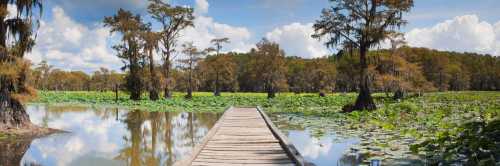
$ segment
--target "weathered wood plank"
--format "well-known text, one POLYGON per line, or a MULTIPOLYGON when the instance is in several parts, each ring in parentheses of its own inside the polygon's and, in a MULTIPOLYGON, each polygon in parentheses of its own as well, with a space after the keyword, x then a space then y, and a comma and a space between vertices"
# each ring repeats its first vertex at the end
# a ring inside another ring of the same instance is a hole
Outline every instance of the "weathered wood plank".
POLYGON ((239 156, 237 155, 243 156, 241 155, 254 156, 271 155, 286 154, 280 151, 269 152, 257 151, 207 151, 209 150, 202 152, 199 154, 214 155, 232 155, 239 156))
POLYGON ((245 141, 239 140, 241 141, 227 140, 210 140, 209 142, 221 143, 236 144, 252 144, 269 143, 279 143, 279 140, 257 140, 249 141, 245 141))
POLYGON ((295 164, 232 164, 218 163, 200 162, 193 162, 192 165, 195 166, 295 166, 295 164))
POLYGON ((260 107, 257 107, 258 112, 261 114, 264 119, 264 120, 272 132, 275 137, 280 140, 280 143, 289 156, 295 163, 296 164, 300 166, 304 165, 304 159, 296 149, 294 145, 289 142, 286 138, 274 125, 268 116, 264 113, 260 107))
POLYGON ((289 154, 295 150, 289 150, 289 143, 283 140, 282 135, 277 134, 276 129, 269 120, 267 116, 260 110, 255 108, 229 108, 223 115, 209 132, 200 145, 198 145, 190 158, 174 165, 200 165, 210 166, 215 165, 219 166, 232 165, 249 165, 270 166, 293 165, 303 165, 294 156, 298 154, 289 154))
POLYGON ((241 145, 233 144, 228 145, 226 144, 209 144, 204 147, 222 148, 234 148, 232 147, 239 148, 265 148, 283 148, 278 144, 270 144, 264 145, 256 144, 258 145, 250 144, 239 144, 241 145))
POLYGON ((233 154, 225 153, 227 154, 221 153, 217 154, 213 154, 203 153, 203 152, 198 155, 199 158, 223 158, 242 159, 248 159, 267 158, 271 159, 280 158, 287 158, 289 157, 285 154, 273 154, 261 155, 257 155, 250 153, 237 153, 233 154))
POLYGON ((293 163, 290 159, 280 160, 265 159, 249 160, 229 159, 222 160, 218 159, 212 159, 198 158, 194 161, 197 162, 205 162, 218 163, 222 163, 241 164, 291 164, 293 163))

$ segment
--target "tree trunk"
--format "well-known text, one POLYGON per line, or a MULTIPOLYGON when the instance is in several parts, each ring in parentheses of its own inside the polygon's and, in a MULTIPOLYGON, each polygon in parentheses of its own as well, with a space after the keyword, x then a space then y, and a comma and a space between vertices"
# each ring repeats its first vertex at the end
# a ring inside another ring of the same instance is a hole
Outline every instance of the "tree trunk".
POLYGON ((170 66, 169 57, 171 56, 167 55, 167 59, 166 57, 164 64, 165 78, 164 97, 164 98, 168 99, 172 98, 172 94, 170 90, 170 66))
POLYGON ((164 97, 165 99, 169 99, 172 98, 172 93, 169 87, 168 86, 167 84, 166 87, 164 89, 164 97))
POLYGON ((159 99, 158 89, 159 85, 159 81, 155 71, 154 70, 154 59, 153 55, 152 50, 149 50, 149 60, 150 68, 149 66, 150 74, 151 78, 150 79, 151 83, 149 92, 149 96, 150 100, 151 100, 155 101, 159 99))
POLYGON ((141 96, 141 81, 139 75, 139 67, 137 63, 137 61, 133 60, 130 65, 130 73, 129 77, 127 81, 127 86, 131 94, 130 95, 130 99, 133 100, 140 100, 141 96))
POLYGON ((376 106, 371 95, 371 92, 369 88, 368 67, 366 60, 366 53, 367 49, 366 46, 361 45, 360 50, 360 62, 361 68, 360 72, 359 93, 354 106, 352 110, 375 110, 376 106))
POLYGON ((13 88, 13 84, 11 80, 5 76, 0 76, 0 130, 4 129, 13 128, 20 128, 29 127, 33 124, 30 121, 29 116, 26 112, 21 102, 11 97, 11 95, 13 88))
POLYGON ((274 89, 272 85, 268 85, 267 88, 267 98, 270 99, 275 97, 275 94, 274 89))
POLYGON ((319 96, 321 97, 325 97, 327 95, 323 92, 319 92, 319 96))
POLYGON ((271 90, 268 90, 268 93, 267 98, 270 99, 275 97, 275 93, 271 90))
POLYGON ((118 96, 119 98, 118 93, 118 84, 115 84, 114 90, 115 92, 115 103, 119 102, 118 101, 118 96))
POLYGON ((187 93, 185 97, 187 99, 192 99, 192 70, 191 72, 192 68, 192 64, 190 64, 190 67, 188 75, 188 84, 187 93))
POLYGON ((187 90, 187 93, 185 97, 187 99, 192 99, 192 88, 189 86, 187 90))
POLYGON ((220 73, 216 72, 216 77, 214 91, 214 96, 220 96, 220 92, 219 79, 219 74, 220 73))
POLYGON ((398 89, 394 94, 393 99, 396 100, 402 99, 404 96, 404 92, 400 89, 398 89))
POLYGON ((130 72, 128 76, 127 77, 126 83, 127 85, 127 89, 130 93, 130 99, 133 100, 139 100, 141 99, 142 85, 142 81, 139 75, 140 75, 141 68, 139 65, 139 60, 140 56, 137 54, 139 54, 137 50, 137 44, 131 41, 128 41, 131 51, 127 53, 129 58, 129 68, 130 72))

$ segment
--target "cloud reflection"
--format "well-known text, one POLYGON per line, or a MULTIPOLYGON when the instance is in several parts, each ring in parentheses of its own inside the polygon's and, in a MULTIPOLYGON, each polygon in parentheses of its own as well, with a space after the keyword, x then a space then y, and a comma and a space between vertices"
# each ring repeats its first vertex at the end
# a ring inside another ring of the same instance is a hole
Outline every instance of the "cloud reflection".
POLYGON ((58 134, 34 140, 24 156, 21 163, 34 163, 44 165, 78 165, 84 161, 91 161, 100 165, 171 165, 176 161, 190 153, 195 143, 199 142, 213 125, 218 118, 218 114, 208 113, 174 113, 135 111, 130 111, 119 109, 112 109, 106 108, 97 110, 86 107, 70 107, 35 105, 28 105, 27 110, 33 123, 40 125, 69 131, 69 133, 58 134))

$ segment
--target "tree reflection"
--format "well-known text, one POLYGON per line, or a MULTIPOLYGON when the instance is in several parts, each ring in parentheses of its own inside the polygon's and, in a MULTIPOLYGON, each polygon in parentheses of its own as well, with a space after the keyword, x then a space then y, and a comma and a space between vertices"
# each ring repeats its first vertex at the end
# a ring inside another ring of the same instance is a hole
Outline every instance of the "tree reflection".
MULTIPOLYGON (((166 119, 165 124, 164 126, 166 127, 165 130, 165 136, 164 140, 165 144, 167 147, 167 153, 170 154, 173 154, 173 150, 172 129, 172 119, 173 113, 164 113, 165 119, 166 119)), ((166 163, 168 165, 173 165, 174 160, 174 156, 172 155, 168 155, 168 157, 166 163)))
POLYGON ((0 165, 5 166, 3 165, 8 166, 21 165, 21 161, 25 153, 29 148, 32 141, 32 139, 25 139, 23 140, 14 140, 0 141, 0 165))
POLYGON ((176 161, 190 153, 196 142, 200 141, 217 120, 218 115, 209 113, 185 113, 161 112, 133 111, 123 115, 124 119, 122 121, 126 126, 129 133, 123 137, 126 145, 119 152, 115 159, 125 161, 127 165, 173 165, 176 161))
POLYGON ((141 149, 140 145, 142 138, 142 134, 141 127, 144 121, 143 113, 137 110, 136 110, 126 114, 125 120, 122 122, 126 123, 127 129, 130 133, 130 135, 128 136, 123 136, 123 138, 125 142, 125 144, 130 144, 130 146, 128 147, 123 148, 120 152, 120 153, 116 158, 124 161, 128 164, 126 165, 136 166, 143 165, 141 159, 142 147, 141 149))
POLYGON ((129 165, 133 166, 144 165, 172 165, 177 161, 190 154, 195 144, 199 142, 216 122, 221 114, 209 113, 165 112, 152 112, 140 110, 129 111, 111 107, 80 107, 38 105, 31 107, 31 113, 37 122, 45 126, 58 126, 72 133, 61 137, 56 135, 52 138, 43 139, 30 146, 31 140, 27 141, 13 140, 9 142, 0 142, 0 165, 50 165, 59 160, 62 154, 68 159, 65 164, 97 157, 100 161, 92 160, 97 163, 119 163, 119 165, 129 165), (65 146, 75 146, 80 152, 70 152, 65 146), (48 154, 48 157, 40 157, 38 153, 48 154), (28 150, 32 146, 33 151, 28 150))

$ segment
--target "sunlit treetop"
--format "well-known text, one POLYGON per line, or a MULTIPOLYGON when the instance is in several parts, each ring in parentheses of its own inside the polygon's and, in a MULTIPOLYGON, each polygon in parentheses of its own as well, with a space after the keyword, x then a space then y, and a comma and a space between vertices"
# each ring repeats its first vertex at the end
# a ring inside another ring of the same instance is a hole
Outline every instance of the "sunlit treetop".
POLYGON ((413 0, 330 0, 332 6, 323 10, 321 17, 314 25, 315 33, 311 37, 318 38, 326 36, 328 37, 326 45, 330 47, 334 47, 340 45, 348 45, 348 43, 357 47, 361 45, 366 45, 370 47, 378 43, 389 36, 389 34, 396 33, 396 30, 407 23, 407 21, 403 19, 403 14, 410 11, 410 10, 413 5, 413 0))

